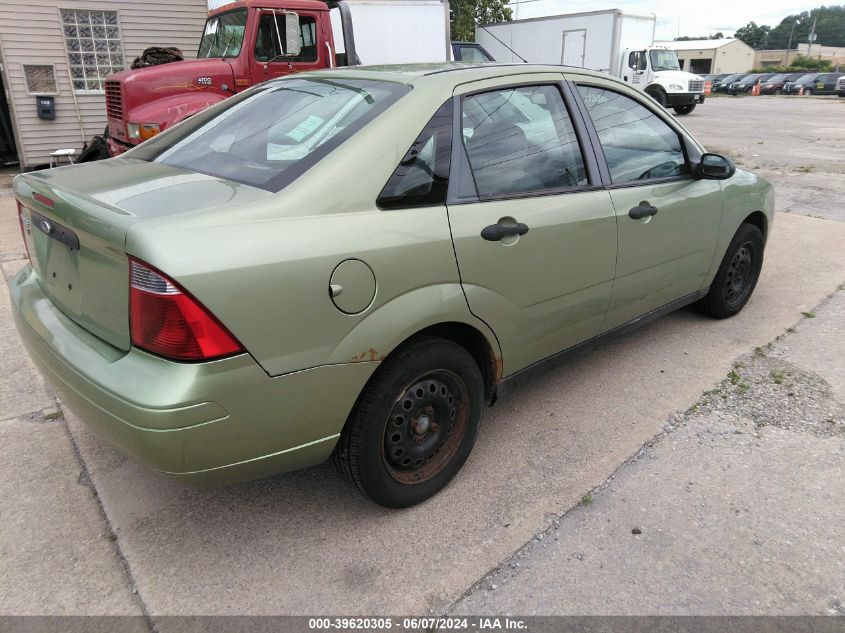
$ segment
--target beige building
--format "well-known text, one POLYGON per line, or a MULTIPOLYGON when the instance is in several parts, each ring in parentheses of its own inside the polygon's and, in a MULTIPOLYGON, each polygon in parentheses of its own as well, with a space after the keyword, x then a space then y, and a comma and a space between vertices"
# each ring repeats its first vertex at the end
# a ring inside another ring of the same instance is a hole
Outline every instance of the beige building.
POLYGON ((768 66, 786 66, 799 55, 830 61, 836 67, 845 68, 845 47, 837 47, 823 46, 814 44, 811 49, 808 43, 799 43, 796 49, 790 50, 783 49, 773 50, 761 50, 755 51, 754 68, 764 68, 768 66))
POLYGON ((755 51, 741 40, 728 38, 727 39, 678 41, 669 41, 655 42, 656 45, 665 46, 676 51, 682 69, 689 72, 703 74, 734 73, 748 71, 753 67, 755 51))
POLYGON ((23 1, 0 0, 0 156, 0 165, 18 160, 24 170, 49 163, 51 151, 67 148, 81 149, 83 142, 102 132, 107 124, 103 81, 108 74, 127 68, 145 48, 156 45, 179 47, 187 57, 195 56, 208 10, 206 0, 36 0, 23 1))

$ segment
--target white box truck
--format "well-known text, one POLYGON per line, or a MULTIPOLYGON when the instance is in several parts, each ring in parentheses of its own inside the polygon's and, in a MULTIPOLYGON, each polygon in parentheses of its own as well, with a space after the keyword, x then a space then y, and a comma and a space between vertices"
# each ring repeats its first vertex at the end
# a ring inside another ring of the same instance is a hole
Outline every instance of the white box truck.
POLYGON ((675 52, 667 48, 653 45, 656 20, 654 15, 643 16, 627 14, 617 9, 524 19, 477 26, 476 31, 476 42, 483 46, 498 61, 556 64, 586 68, 611 74, 644 91, 665 107, 671 107, 679 114, 687 114, 704 101, 704 82, 701 77, 681 70, 675 52))

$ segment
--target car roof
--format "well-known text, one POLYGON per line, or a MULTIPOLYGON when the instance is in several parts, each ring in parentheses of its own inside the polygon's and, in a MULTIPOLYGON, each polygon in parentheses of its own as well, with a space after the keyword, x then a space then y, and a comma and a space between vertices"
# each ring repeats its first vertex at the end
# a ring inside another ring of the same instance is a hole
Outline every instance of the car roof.
POLYGON ((527 74, 552 72, 574 74, 612 79, 609 75, 576 67, 537 64, 492 62, 488 63, 439 62, 437 63, 355 66, 321 70, 310 73, 297 73, 295 77, 338 75, 350 78, 391 81, 411 85, 422 82, 436 81, 456 85, 468 82, 527 74))

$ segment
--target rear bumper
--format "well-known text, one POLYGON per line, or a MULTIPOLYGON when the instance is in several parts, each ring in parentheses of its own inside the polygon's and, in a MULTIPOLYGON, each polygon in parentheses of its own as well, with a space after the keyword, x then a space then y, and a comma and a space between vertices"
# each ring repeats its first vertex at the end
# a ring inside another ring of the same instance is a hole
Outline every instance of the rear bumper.
POLYGON ((705 95, 702 93, 667 93, 667 106, 670 107, 690 105, 704 103, 705 99, 705 95))
POLYGON ((30 267, 26 267, 12 280, 11 287, 14 321, 30 356, 66 406, 97 435, 138 462, 160 472, 196 484, 225 483, 256 478, 323 462, 328 458, 356 398, 378 363, 360 363, 324 366, 270 378, 248 354, 206 363, 174 363, 134 349, 124 353, 85 331, 59 311, 41 291, 30 267))

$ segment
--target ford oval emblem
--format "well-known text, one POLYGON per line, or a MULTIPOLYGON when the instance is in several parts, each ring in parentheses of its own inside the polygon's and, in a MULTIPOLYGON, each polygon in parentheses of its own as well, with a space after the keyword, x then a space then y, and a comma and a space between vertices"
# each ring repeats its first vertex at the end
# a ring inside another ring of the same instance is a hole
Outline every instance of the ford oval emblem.
POLYGON ((46 234, 51 234, 53 227, 52 223, 46 219, 41 219, 38 223, 41 230, 46 234))

